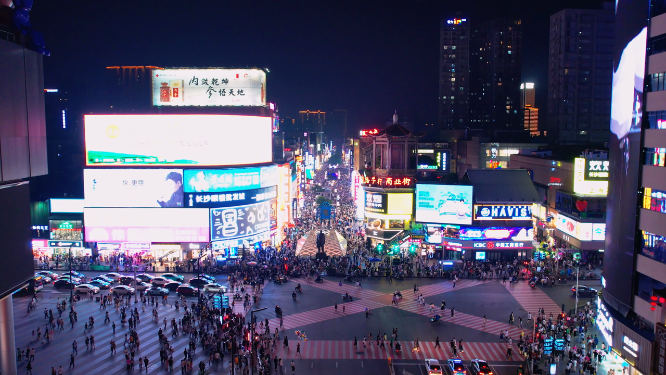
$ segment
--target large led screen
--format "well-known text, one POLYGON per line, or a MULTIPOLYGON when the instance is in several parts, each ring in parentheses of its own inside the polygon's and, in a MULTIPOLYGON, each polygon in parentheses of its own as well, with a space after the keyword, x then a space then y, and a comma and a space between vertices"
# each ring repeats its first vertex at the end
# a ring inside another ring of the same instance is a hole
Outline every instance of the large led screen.
POLYGON ((416 221, 428 223, 459 224, 471 225, 472 221, 472 206, 473 190, 472 186, 452 185, 417 184, 416 191, 416 221))
POLYGON ((212 68, 210 69, 168 69, 152 70, 152 101, 154 106, 266 106, 266 73, 259 69, 228 69, 212 68))
POLYGON ((272 138, 271 117, 223 115, 85 115, 85 128, 86 166, 212 166, 268 163, 272 161, 272 138))
POLYGON ((211 235, 212 241, 229 240, 253 236, 257 234, 269 231, 271 226, 271 207, 272 201, 265 202, 242 206, 225 208, 210 209, 211 235))
POLYGON ((185 175, 184 192, 206 192, 215 193, 254 189, 277 186, 279 179, 278 167, 274 165, 265 167, 235 168, 212 170, 206 170, 192 169, 185 170, 185 175))
POLYGON ((168 243, 181 242, 209 242, 209 210, 204 208, 175 209, 135 208, 84 208, 85 241, 90 242, 164 242, 168 243))
POLYGON ((644 100, 644 84, 647 32, 647 21, 649 17, 649 0, 617 0, 615 13, 614 54, 614 68, 612 82, 611 114, 609 152, 609 183, 607 201, 607 231, 605 239, 604 274, 607 284, 604 290, 604 300, 616 309, 625 313, 633 303, 633 285, 631 272, 627 272, 627 265, 634 264, 635 226, 638 202, 639 165, 641 161, 641 141, 642 117, 645 105, 644 100))
POLYGON ((183 171, 179 169, 84 169, 84 194, 86 207, 133 207, 137 208, 152 207, 179 208, 184 206, 183 177, 183 171))

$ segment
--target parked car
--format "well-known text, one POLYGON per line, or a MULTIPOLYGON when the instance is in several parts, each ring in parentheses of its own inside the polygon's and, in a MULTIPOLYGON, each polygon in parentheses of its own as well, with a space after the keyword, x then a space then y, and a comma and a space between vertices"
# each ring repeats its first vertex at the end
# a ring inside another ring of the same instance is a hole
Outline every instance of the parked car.
POLYGON ((216 282, 216 278, 214 276, 206 274, 199 274, 198 277, 210 280, 210 283, 214 283, 216 282))
POLYGON ((208 284, 212 283, 211 282, 210 280, 203 278, 194 277, 189 280, 189 284, 197 288, 201 288, 208 284))
POLYGON ((117 282, 122 275, 118 273, 114 272, 110 272, 110 273, 105 274, 105 276, 117 282))
POLYGON ((441 365, 440 364, 438 360, 434 359, 425 359, 425 362, 426 372, 427 370, 429 375, 441 375, 443 374, 441 365))
POLYGON ((40 273, 35 273, 35 278, 39 279, 42 283, 50 283, 53 281, 54 281, 51 277, 39 274, 40 273))
POLYGON ((135 289, 131 287, 123 285, 119 285, 112 288, 111 291, 113 294, 122 295, 134 295, 135 293, 135 289))
POLYGON ((165 288, 154 286, 149 287, 151 288, 146 289, 146 294, 150 296, 162 296, 167 295, 169 294, 169 290, 165 288))
POLYGON ((452 375, 464 375, 466 374, 466 370, 464 366, 463 361, 459 359, 449 359, 448 361, 447 359, 447 364, 450 370, 451 374, 452 375))
POLYGON ((470 362, 470 369, 473 375, 493 375, 493 373, 490 367, 486 361, 482 359, 472 359, 470 362))
POLYGON ((75 292, 86 293, 92 292, 95 294, 99 293, 100 289, 99 287, 88 284, 80 284, 74 287, 75 292))
POLYGON ((85 277, 85 275, 79 272, 75 271, 69 271, 62 273, 63 276, 67 275, 71 275, 72 276, 80 279, 81 278, 85 277))
POLYGON ((95 279, 87 283, 88 284, 95 286, 101 289, 110 289, 110 283, 97 279, 95 279))
POLYGON ((121 276, 119 279, 119 283, 123 285, 128 285, 128 286, 133 284, 135 280, 134 277, 130 276, 121 276))
POLYGON ((104 282, 110 284, 114 283, 114 279, 111 278, 103 275, 99 275, 92 278, 91 280, 99 280, 104 282))
POLYGON ((198 288, 196 288, 190 285, 187 284, 183 284, 178 287, 176 291, 177 295, 192 296, 197 296, 199 292, 198 288))
POLYGON ((225 287, 218 283, 209 283, 204 286, 204 291, 210 293, 226 293, 227 289, 225 287))
POLYGON ((152 284, 145 282, 143 282, 137 281, 135 288, 138 291, 144 291, 153 286, 152 285, 152 284))
POLYGON ((136 276, 137 279, 143 282, 151 282, 152 280, 155 276, 143 273, 136 276))
POLYGON ((60 279, 56 281, 53 284, 56 289, 66 288, 67 289, 73 289, 76 285, 80 284, 76 282, 68 279, 60 279))
POLYGON ((598 291, 596 289, 588 287, 583 285, 579 285, 578 287, 578 291, 576 291, 576 286, 572 287, 572 292, 575 297, 576 293, 579 297, 595 297, 598 295, 598 291))
POLYGON ((42 276, 48 277, 52 279, 54 281, 58 279, 59 277, 60 276, 56 273, 51 271, 43 271, 45 270, 36 272, 38 274, 42 276))
POLYGON ((156 277, 151 280, 151 282, 152 284, 158 286, 163 286, 170 282, 172 282, 172 280, 166 278, 160 277, 156 277))
POLYGON ((184 276, 179 275, 171 273, 164 273, 166 274, 162 274, 161 277, 174 281, 177 281, 182 283, 184 280, 184 276))
POLYGON ((176 291, 182 284, 181 282, 175 281, 171 281, 166 284, 165 283, 162 287, 167 289, 171 291, 176 291))

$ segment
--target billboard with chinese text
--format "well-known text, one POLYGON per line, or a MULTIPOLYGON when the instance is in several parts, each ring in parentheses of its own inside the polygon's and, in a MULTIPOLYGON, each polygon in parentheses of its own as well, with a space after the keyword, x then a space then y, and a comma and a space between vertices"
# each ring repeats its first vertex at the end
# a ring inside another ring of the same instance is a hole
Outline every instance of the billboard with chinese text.
POLYGON ((416 221, 428 223, 461 224, 471 225, 472 221, 472 198, 473 186, 457 185, 416 184, 416 221))
POLYGON ((159 207, 174 208, 183 207, 184 200, 183 185, 183 169, 84 169, 84 185, 85 207, 134 207, 138 208, 159 207))
POLYGON ((84 115, 85 126, 86 166, 199 166, 246 165, 268 163, 272 162, 272 128, 271 117, 222 115, 84 115))
POLYGON ((209 210, 204 208, 179 209, 131 208, 84 208, 85 236, 85 241, 90 242, 163 242, 167 243, 188 242, 209 242, 209 210))
POLYGON ((223 241, 248 237, 270 231, 271 225, 271 211, 272 201, 265 202, 242 206, 210 209, 210 219, 211 241, 223 241))
POLYGON ((189 169, 184 171, 184 192, 205 192, 216 193, 255 189, 276 186, 279 180, 278 167, 273 165, 265 167, 236 168, 203 170, 197 169, 189 169))
POLYGON ((266 73, 259 69, 227 69, 213 68, 211 69, 156 69, 152 71, 152 105, 157 106, 266 106, 266 73))

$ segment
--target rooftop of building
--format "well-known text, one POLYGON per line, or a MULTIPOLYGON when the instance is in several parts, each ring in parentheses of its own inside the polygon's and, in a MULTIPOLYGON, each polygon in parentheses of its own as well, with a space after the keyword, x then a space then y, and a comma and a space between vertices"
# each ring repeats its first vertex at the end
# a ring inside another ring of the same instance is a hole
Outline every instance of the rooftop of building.
POLYGON ((527 170, 523 169, 473 169, 467 171, 462 182, 472 185, 474 189, 474 199, 475 203, 509 204, 524 203, 534 203, 541 202, 542 200, 535 188, 533 183, 527 170))

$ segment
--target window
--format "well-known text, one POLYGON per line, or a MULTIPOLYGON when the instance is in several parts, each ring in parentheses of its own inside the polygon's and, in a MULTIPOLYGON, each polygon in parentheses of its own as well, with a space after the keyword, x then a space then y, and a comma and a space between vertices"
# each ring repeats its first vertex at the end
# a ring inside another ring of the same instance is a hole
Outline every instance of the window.
POLYGON ((648 116, 649 126, 650 129, 666 129, 666 111, 651 111, 653 112, 648 112, 648 116))
POLYGON ((643 188, 643 207, 647 210, 661 212, 662 214, 666 214, 666 191, 653 189, 648 187, 643 188))
POLYGON ((666 148, 647 148, 645 153, 646 157, 645 161, 645 165, 659 166, 662 167, 666 166, 666 148))
POLYGON ((666 90, 666 73, 655 73, 657 74, 652 74, 651 73, 649 82, 650 82, 649 92, 662 91, 666 90))
POLYGON ((642 231, 643 243, 641 251, 641 254, 654 260, 658 261, 662 263, 666 263, 666 238, 644 231, 642 231))

